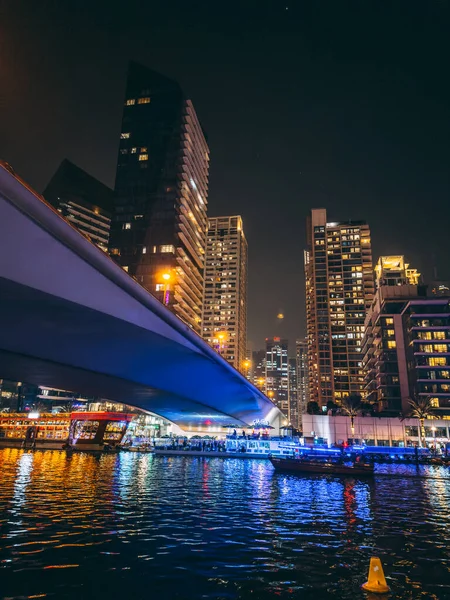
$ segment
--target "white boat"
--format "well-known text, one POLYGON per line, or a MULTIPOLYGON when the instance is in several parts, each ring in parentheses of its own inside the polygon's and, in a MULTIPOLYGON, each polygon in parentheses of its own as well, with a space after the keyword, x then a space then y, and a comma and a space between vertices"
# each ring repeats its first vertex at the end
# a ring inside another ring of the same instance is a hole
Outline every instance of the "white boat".
POLYGON ((269 454, 276 457, 288 456, 292 456, 294 452, 305 448, 300 442, 292 439, 278 438, 266 438, 268 439, 249 437, 242 437, 227 436, 226 443, 226 453, 242 453, 249 454, 253 457, 258 458, 267 458, 269 454))

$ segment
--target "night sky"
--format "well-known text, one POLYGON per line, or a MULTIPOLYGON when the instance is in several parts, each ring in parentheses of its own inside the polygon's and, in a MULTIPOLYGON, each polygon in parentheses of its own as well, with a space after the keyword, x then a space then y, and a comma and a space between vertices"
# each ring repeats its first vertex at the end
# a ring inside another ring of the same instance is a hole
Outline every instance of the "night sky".
POLYGON ((130 58, 179 81, 194 105, 207 135, 211 153, 209 215, 242 214, 249 247, 249 341, 256 350, 267 336, 282 335, 293 341, 304 333, 303 251, 305 244, 305 218, 312 207, 326 207, 331 221, 367 219, 372 229, 374 261, 380 254, 401 253, 430 280, 435 265, 441 279, 450 278, 449 236, 450 226, 450 99, 449 76, 450 42, 450 8, 448 0, 347 2, 341 0, 296 2, 268 0, 233 2, 204 1, 52 2, 0 2, 0 156, 40 192, 65 157, 112 187, 114 182, 127 63, 130 58), (281 310, 286 316, 282 323, 275 318, 281 310))

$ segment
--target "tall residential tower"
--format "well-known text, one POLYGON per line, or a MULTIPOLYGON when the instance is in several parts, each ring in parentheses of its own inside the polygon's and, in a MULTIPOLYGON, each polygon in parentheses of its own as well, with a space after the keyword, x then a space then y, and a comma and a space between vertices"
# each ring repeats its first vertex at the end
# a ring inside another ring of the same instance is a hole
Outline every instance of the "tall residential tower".
POLYGON ((236 369, 245 372, 246 357, 247 297, 247 243, 243 229, 241 216, 209 217, 208 224, 207 243, 205 265, 204 294, 202 336, 208 343, 219 351, 236 369))
POLYGON ((288 419, 289 417, 289 380, 288 357, 288 340, 275 337, 273 338, 266 338, 266 363, 265 392, 288 419))
POLYGON ((314 209, 308 219, 307 234, 308 248, 305 252, 306 299, 310 400, 318 402, 323 408, 330 400, 339 403, 350 393, 363 393, 364 377, 361 364, 361 345, 364 329, 365 314, 372 302, 374 291, 370 230, 364 221, 327 222, 326 209, 314 209))
POLYGON ((201 329, 204 259, 206 241, 209 150, 191 100, 187 99, 177 83, 142 66, 132 62, 129 67, 122 123, 115 189, 115 213, 111 230, 110 253, 124 269, 198 333, 201 329))

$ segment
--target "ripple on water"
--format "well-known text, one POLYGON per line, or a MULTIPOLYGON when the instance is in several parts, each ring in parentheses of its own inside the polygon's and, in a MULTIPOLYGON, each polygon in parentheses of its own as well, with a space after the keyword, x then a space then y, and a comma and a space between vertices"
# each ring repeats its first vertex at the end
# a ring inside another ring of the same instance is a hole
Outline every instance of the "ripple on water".
POLYGON ((0 598, 97 598, 106 594, 111 598, 146 598, 159 594, 164 598, 313 598, 363 598, 360 587, 365 578, 370 555, 381 555, 395 598, 450 598, 450 541, 450 483, 448 471, 431 467, 382 467, 373 481, 354 479, 286 476, 274 473, 270 464, 262 461, 210 459, 127 454, 98 456, 50 451, 23 452, 16 449, 0 449, 0 598))

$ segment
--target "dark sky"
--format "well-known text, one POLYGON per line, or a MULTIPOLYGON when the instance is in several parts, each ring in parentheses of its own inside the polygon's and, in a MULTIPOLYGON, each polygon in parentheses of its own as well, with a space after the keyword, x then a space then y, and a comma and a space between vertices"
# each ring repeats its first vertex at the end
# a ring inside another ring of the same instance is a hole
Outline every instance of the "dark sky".
POLYGON ((327 207, 329 220, 366 219, 372 228, 374 260, 381 254, 402 253, 429 279, 436 264, 441 278, 450 278, 450 108, 449 68, 450 50, 450 9, 448 1, 318 0, 198 1, 45 2, 0 1, 0 156, 10 162, 19 174, 41 191, 65 156, 107 184, 113 187, 127 64, 131 58, 178 80, 192 100, 208 136, 211 153, 209 215, 242 214, 249 245, 249 340, 256 350, 266 336, 283 335, 293 340, 304 333, 303 249, 305 245, 305 217, 312 207, 327 207), (282 324, 275 319, 280 310, 286 315, 282 324))

